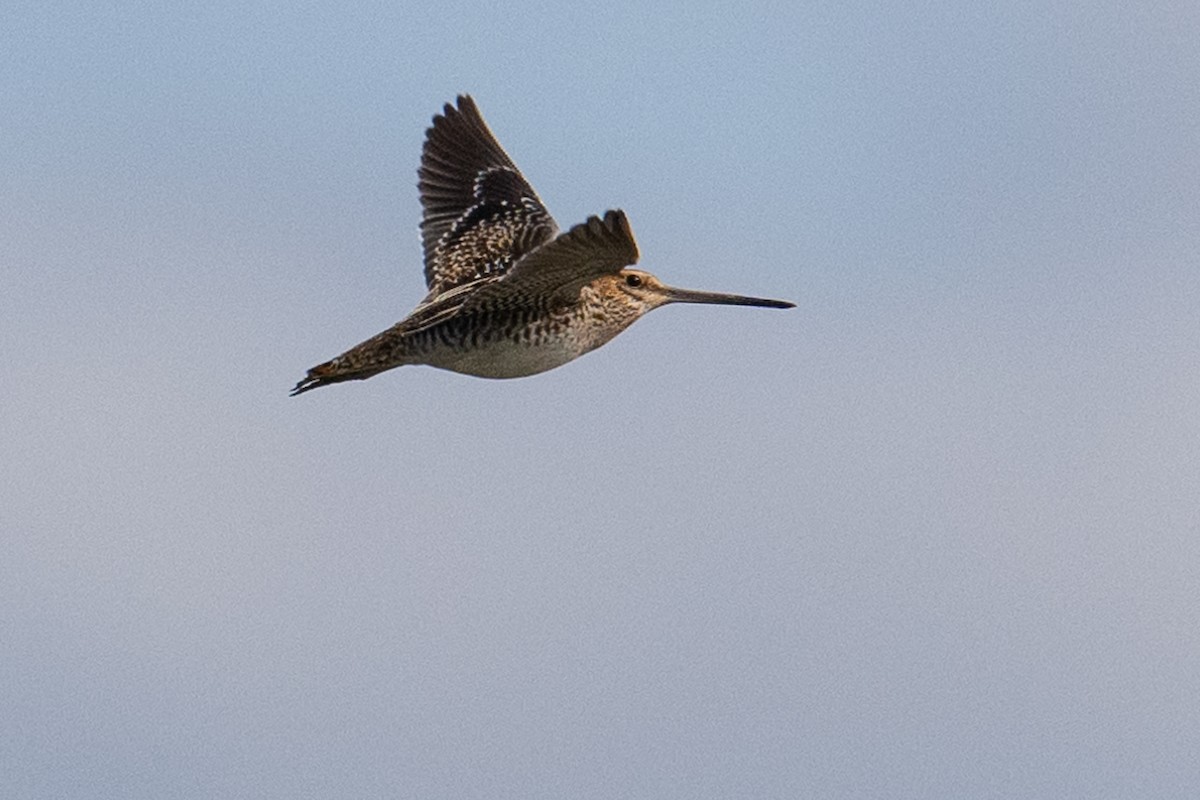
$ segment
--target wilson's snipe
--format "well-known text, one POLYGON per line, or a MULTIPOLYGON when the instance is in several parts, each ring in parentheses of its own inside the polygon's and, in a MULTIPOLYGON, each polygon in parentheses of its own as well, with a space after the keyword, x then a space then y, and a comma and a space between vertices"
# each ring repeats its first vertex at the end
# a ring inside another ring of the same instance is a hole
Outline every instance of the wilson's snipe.
POLYGON ((422 364, 487 378, 511 378, 531 375, 558 367, 608 342, 649 310, 670 303, 703 303, 789 308, 793 302, 671 288, 646 272, 627 268, 638 261, 638 249, 625 214, 618 209, 590 219, 561 235, 542 202, 491 133, 470 96, 458 96, 456 108, 447 104, 428 130, 418 174, 423 214, 421 228, 428 295, 405 320, 311 370, 292 390, 293 395, 335 382, 364 379, 401 365, 422 364))

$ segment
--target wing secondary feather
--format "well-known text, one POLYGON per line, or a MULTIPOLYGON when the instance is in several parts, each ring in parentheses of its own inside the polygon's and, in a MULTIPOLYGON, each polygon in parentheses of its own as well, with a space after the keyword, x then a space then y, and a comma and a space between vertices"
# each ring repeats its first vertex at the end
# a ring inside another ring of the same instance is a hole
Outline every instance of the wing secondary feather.
POLYGON ((423 211, 421 230, 429 299, 454 287, 488 276, 505 274, 519 258, 554 238, 558 227, 526 179, 496 140, 470 96, 458 96, 457 107, 447 104, 427 132, 418 175, 418 185, 423 211))
POLYGON ((594 216, 521 258, 506 275, 482 285, 471 293, 462 304, 461 313, 502 310, 526 305, 541 306, 571 301, 577 298, 582 287, 600 276, 618 273, 621 269, 636 263, 639 257, 637 245, 625 213, 620 210, 608 210, 602 218, 594 216))

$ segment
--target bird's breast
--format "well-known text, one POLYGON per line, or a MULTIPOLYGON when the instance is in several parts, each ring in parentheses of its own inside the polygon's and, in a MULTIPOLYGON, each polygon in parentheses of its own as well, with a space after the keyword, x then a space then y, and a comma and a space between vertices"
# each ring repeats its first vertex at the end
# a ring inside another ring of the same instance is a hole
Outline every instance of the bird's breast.
POLYGON ((565 364, 611 340, 626 325, 613 326, 611 318, 584 307, 574 306, 547 313, 522 313, 455 320, 457 331, 440 337, 440 344, 429 353, 427 363, 433 366, 479 377, 504 379, 534 375, 565 364))

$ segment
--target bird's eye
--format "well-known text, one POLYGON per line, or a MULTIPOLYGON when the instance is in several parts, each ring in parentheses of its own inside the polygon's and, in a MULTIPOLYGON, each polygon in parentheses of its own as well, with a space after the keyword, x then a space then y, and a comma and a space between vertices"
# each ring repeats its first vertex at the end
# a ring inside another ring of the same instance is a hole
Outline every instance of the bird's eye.
POLYGON ((635 274, 630 274, 625 276, 625 282, 627 286, 635 288, 642 286, 642 281, 641 277, 635 274))

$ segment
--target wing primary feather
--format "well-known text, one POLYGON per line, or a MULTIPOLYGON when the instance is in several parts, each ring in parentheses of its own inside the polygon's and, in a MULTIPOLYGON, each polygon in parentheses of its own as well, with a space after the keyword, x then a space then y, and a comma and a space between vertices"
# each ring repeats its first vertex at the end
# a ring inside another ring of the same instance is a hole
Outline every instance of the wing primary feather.
POLYGON ((446 104, 427 131, 418 176, 418 186, 424 212, 420 228, 425 258, 425 275, 431 298, 439 293, 489 275, 503 274, 522 256, 554 237, 557 227, 538 196, 493 135, 470 95, 459 95, 455 105, 446 104))

